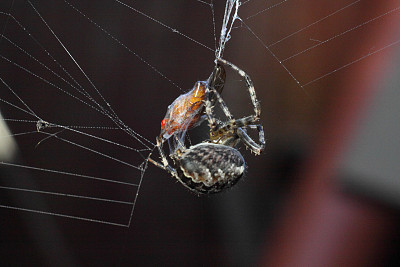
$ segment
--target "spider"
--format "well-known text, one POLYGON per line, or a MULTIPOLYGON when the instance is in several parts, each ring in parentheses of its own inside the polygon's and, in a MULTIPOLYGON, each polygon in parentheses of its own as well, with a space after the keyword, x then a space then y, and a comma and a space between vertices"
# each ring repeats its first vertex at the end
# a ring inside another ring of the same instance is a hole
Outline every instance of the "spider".
POLYGON ((260 118, 261 108, 251 79, 245 72, 233 64, 221 58, 217 58, 215 67, 207 81, 198 81, 191 91, 178 97, 168 108, 165 118, 161 121, 161 134, 156 138, 158 150, 161 158, 161 164, 149 158, 150 162, 167 171, 188 189, 199 195, 217 193, 231 187, 239 181, 245 171, 245 162, 243 157, 236 147, 241 140, 246 147, 257 155, 261 153, 265 146, 263 126, 257 123, 260 118), (254 114, 238 119, 234 119, 223 99, 220 95, 224 86, 226 75, 223 65, 229 66, 244 78, 254 110, 254 114), (201 124, 206 119, 210 128, 210 139, 186 148, 184 141, 184 135, 186 131, 201 124), (173 137, 177 145, 171 150, 169 157, 173 160, 173 165, 170 164, 162 148, 165 141, 173 137), (223 122, 215 117, 213 110, 217 101, 228 120, 223 122), (259 145, 247 134, 247 128, 257 129, 259 137, 259 145))

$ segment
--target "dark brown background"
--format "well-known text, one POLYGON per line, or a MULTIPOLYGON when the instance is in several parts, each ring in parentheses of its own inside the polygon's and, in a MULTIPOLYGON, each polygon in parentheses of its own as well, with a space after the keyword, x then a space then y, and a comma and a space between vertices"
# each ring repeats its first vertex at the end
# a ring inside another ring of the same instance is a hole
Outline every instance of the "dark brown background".
MULTIPOLYGON (((162 171, 152 166, 146 171, 130 229, 1 209, 0 245, 1 261, 13 265, 146 265, 225 265, 242 266, 260 263, 273 266, 357 266, 378 263, 394 267, 398 261, 393 252, 397 242, 394 209, 369 199, 360 200, 349 193, 344 194, 340 183, 333 179, 342 151, 349 141, 348 135, 372 91, 379 89, 393 65, 391 60, 399 47, 394 46, 301 88, 257 39, 244 27, 234 31, 224 56, 228 60, 241 67, 252 77, 263 109, 262 120, 266 133, 267 148, 263 155, 256 157, 243 151, 248 167, 246 177, 230 191, 216 196, 195 197, 162 171), (346 233, 342 243, 336 243, 324 237, 346 233), (341 206, 322 196, 331 194, 340 199, 341 206), (357 237, 371 235, 368 241, 357 237), (325 230, 312 231, 317 226, 325 230), (313 206, 320 203, 319 209, 313 206)), ((154 140, 167 106, 182 92, 75 12, 62 1, 32 1, 125 123, 148 139, 154 140)), ((78 1, 72 3, 186 91, 198 80, 205 80, 210 74, 214 57, 213 52, 111 1, 78 1)), ((297 79, 304 84, 397 40, 394 31, 400 26, 397 12, 337 38, 284 63, 297 79)), ((138 172, 108 160, 92 161, 90 156, 55 140, 49 140, 35 149, 35 145, 44 137, 36 137, 32 139, 21 139, 19 160, 22 164, 39 166, 104 177, 126 177, 137 180, 138 172)), ((43 83, 27 75, 22 78, 17 70, 3 59, 0 73, 43 118, 69 125, 111 125, 105 118, 64 97, 58 98, 43 83)), ((245 21, 266 44, 271 44, 348 4, 353 1, 290 1, 245 21)), ((398 1, 372 1, 363 1, 270 48, 277 57, 282 60, 317 43, 359 25, 396 7, 398 1)), ((210 7, 194 1, 134 1, 130 5, 214 49, 210 7)), ((86 88, 91 87, 51 36, 26 2, 17 0, 10 12, 36 36, 86 88)), ((251 112, 250 101, 242 101, 248 96, 238 77, 229 71, 223 97, 237 116, 251 112)), ((58 178, 51 174, 39 173, 44 187, 54 189, 72 186, 73 180, 58 178)), ((104 186, 94 188, 92 183, 76 180, 83 194, 100 191, 113 195, 124 195, 123 189, 104 186)), ((2 167, 2 177, 10 183, 36 175, 19 169, 2 167)), ((244 19, 273 4, 262 1, 251 1, 243 6, 239 15, 244 19)), ((95 144, 97 149, 136 164, 141 162, 137 153, 117 152, 103 144, 95 144)), ((30 40, 9 21, 5 33, 18 44, 26 44, 30 40)), ((141 148, 134 140, 118 133, 102 131, 95 133, 121 143, 141 148)), ((3 40, 0 49, 0 54, 12 58, 14 62, 26 63, 23 56, 8 49, 3 40)), ((91 212, 119 218, 120 213, 111 208, 98 207, 91 212)), ((24 48, 50 64, 50 60, 31 43, 24 48)), ((218 33, 224 4, 216 0, 215 7, 218 33)), ((4 104, 1 109, 4 118, 21 118, 4 104)), ((26 205, 26 200, 19 200, 16 194, 10 194, 11 203, 26 205)), ((28 65, 30 70, 47 77, 34 63, 28 65)), ((0 4, 1 11, 8 12, 11 0, 0 4)), ((81 138, 80 143, 93 145, 92 140, 81 138)), ((1 15, 0 27, 6 24, 7 16, 1 15)), ((17 133, 20 126, 10 124, 12 130, 17 133)), ((71 209, 78 210, 82 207, 78 203, 71 209)), ((3 85, 0 92, 7 94, 3 85)))

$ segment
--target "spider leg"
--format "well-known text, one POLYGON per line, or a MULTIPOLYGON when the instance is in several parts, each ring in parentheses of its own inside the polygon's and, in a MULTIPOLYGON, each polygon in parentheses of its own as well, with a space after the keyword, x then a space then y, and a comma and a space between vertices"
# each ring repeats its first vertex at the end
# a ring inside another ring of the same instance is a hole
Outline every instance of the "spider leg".
POLYGON ((179 178, 177 171, 169 164, 164 152, 162 149, 163 141, 165 141, 161 138, 157 137, 156 139, 157 143, 156 145, 160 155, 162 164, 159 163, 149 158, 149 161, 154 164, 154 165, 167 171, 173 176, 177 178, 179 178))
POLYGON ((245 117, 238 119, 233 119, 230 121, 225 122, 220 124, 215 127, 214 132, 222 131, 223 132, 227 132, 233 128, 237 128, 240 127, 244 128, 250 126, 250 125, 255 123, 256 121, 253 115, 245 117))
POLYGON ((148 160, 148 161, 157 167, 167 171, 167 170, 164 165, 156 161, 149 157, 148 160))
POLYGON ((225 115, 229 120, 233 120, 234 119, 233 116, 229 110, 223 99, 220 94, 214 89, 216 88, 210 88, 213 94, 216 98, 220 105, 225 115))
POLYGON ((217 58, 217 61, 224 63, 224 64, 229 66, 245 79, 245 82, 249 92, 250 96, 254 109, 255 114, 255 118, 257 121, 260 117, 261 111, 261 106, 258 100, 257 99, 255 90, 254 85, 250 77, 242 70, 238 67, 232 63, 221 58, 217 58))
POLYGON ((210 95, 210 91, 207 87, 206 92, 206 96, 204 101, 205 105, 205 114, 211 130, 215 129, 220 123, 220 121, 215 118, 213 114, 213 110, 214 106, 213 106, 212 102, 209 97, 210 95))
MULTIPOLYGON (((254 153, 259 154, 264 150, 265 146, 265 140, 263 126, 259 124, 257 125, 253 125, 256 121, 254 116, 248 116, 243 118, 227 122, 220 125, 215 128, 214 132, 218 132, 220 131, 226 133, 232 130, 232 128, 237 128, 236 135, 243 141, 246 146, 251 149, 254 153), (245 130, 243 130, 247 127, 257 130, 259 137, 259 145, 247 134, 245 130)), ((223 142, 229 143, 232 140, 228 139, 223 142)))
POLYGON ((259 134, 259 140, 260 144, 258 144, 248 135, 246 131, 239 127, 237 131, 237 134, 244 144, 253 152, 258 155, 263 151, 265 147, 264 132, 262 125, 249 125, 248 127, 257 129, 259 134))
POLYGON ((186 134, 185 132, 185 135, 177 137, 179 136, 176 134, 175 133, 174 138, 176 143, 175 147, 174 152, 179 149, 181 149, 185 147, 183 141, 184 143, 184 138, 186 134))
POLYGON ((259 140, 261 148, 262 151, 265 147, 265 138, 263 126, 260 124, 257 125, 248 125, 248 127, 252 129, 256 129, 258 132, 259 136, 259 140))
POLYGON ((168 170, 164 165, 163 163, 160 163, 152 159, 151 156, 153 152, 154 151, 152 151, 147 158, 148 161, 157 167, 158 167, 166 171, 168 171, 168 170))
POLYGON ((234 121, 234 118, 224 101, 220 94, 215 88, 211 87, 207 87, 206 91, 205 106, 205 111, 206 117, 209 123, 210 130, 213 131, 220 128, 223 123, 218 119, 214 117, 213 113, 215 98, 216 98, 222 109, 225 115, 230 121, 234 121))
POLYGON ((225 83, 226 77, 225 69, 224 69, 223 65, 218 62, 216 62, 216 64, 212 73, 208 79, 206 81, 209 87, 214 88, 220 95, 222 91, 225 83))

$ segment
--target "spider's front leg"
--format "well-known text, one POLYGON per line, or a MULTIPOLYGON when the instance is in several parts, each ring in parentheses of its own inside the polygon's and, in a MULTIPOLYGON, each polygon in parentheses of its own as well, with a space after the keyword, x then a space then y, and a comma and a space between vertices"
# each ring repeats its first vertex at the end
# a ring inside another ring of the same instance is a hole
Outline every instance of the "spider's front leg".
POLYGON ((218 58, 217 61, 229 66, 241 76, 244 78, 253 106, 255 115, 254 116, 254 120, 258 120, 260 118, 261 112, 261 107, 260 103, 257 98, 255 88, 253 83, 249 75, 244 71, 232 63, 221 58, 218 58))
POLYGON ((206 97, 204 101, 205 103, 205 112, 207 119, 209 123, 210 131, 212 132, 216 132, 223 124, 222 122, 214 117, 213 112, 215 101, 217 100, 223 112, 230 122, 234 122, 234 118, 221 96, 219 92, 214 88, 210 86, 206 90, 206 97))
POLYGON ((164 140, 163 138, 157 137, 156 140, 156 146, 159 152, 161 159, 162 164, 158 162, 149 157, 148 156, 148 161, 155 165, 156 166, 168 172, 174 177, 179 179, 179 176, 175 168, 172 167, 169 163, 167 157, 166 157, 164 152, 162 149, 163 144, 164 140))
POLYGON ((220 95, 223 89, 225 82, 226 78, 226 74, 225 69, 219 62, 216 62, 214 69, 207 81, 207 86, 205 92, 205 96, 203 101, 204 103, 204 113, 207 120, 209 124, 210 129, 212 130, 218 126, 221 122, 214 116, 213 110, 215 105, 216 100, 222 105, 226 107, 225 111, 230 114, 225 104, 226 103, 221 103, 222 99, 220 95))
POLYGON ((205 110, 204 111, 211 131, 216 128, 219 123, 219 120, 214 117, 213 109, 214 107, 210 99, 209 98, 210 92, 207 88, 206 94, 207 96, 205 100, 204 101, 205 110))

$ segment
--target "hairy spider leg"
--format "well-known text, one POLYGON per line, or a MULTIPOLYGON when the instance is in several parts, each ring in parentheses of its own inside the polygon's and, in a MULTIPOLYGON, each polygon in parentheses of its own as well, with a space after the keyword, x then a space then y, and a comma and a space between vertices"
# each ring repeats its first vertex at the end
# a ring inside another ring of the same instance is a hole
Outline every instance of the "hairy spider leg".
MULTIPOLYGON (((211 91, 219 103, 225 115, 229 120, 233 120, 234 119, 233 116, 229 110, 228 107, 219 93, 213 88, 208 88, 207 90, 211 91)), ((213 107, 213 105, 210 100, 207 104, 207 99, 206 102, 206 110, 208 105, 208 111, 212 111, 213 107)), ((211 116, 210 113, 209 116, 211 116)))
POLYGON ((247 116, 247 117, 239 119, 228 121, 224 123, 217 126, 214 131, 210 133, 210 139, 215 143, 219 143, 227 145, 235 146, 238 141, 236 137, 239 137, 247 147, 257 155, 258 155, 264 150, 265 146, 265 139, 263 127, 261 124, 255 124, 254 116, 247 116), (246 130, 247 127, 258 131, 259 139, 259 145, 247 134, 246 130), (232 128, 237 128, 237 132, 233 132, 232 128))
POLYGON ((172 176, 177 177, 178 177, 178 175, 175 169, 169 164, 166 156, 162 148, 164 140, 159 137, 157 137, 156 140, 157 141, 156 146, 160 155, 162 163, 162 165, 159 163, 153 160, 149 157, 149 161, 158 167, 159 167, 169 172, 172 176))
POLYGON ((258 144, 249 136, 245 130, 239 127, 237 131, 237 134, 242 141, 246 146, 247 147, 249 147, 251 151, 255 153, 257 155, 261 154, 265 147, 264 132, 262 125, 248 125, 249 128, 253 128, 254 126, 257 130, 259 135, 259 140, 260 144, 258 144))
MULTIPOLYGON (((254 85, 250 77, 242 70, 238 67, 232 63, 221 58, 217 58, 217 65, 219 61, 224 64, 229 66, 245 79, 246 86, 248 89, 250 96, 254 109, 255 115, 244 118, 245 121, 253 117, 252 122, 256 121, 260 118, 261 110, 261 105, 257 99, 255 90, 254 85)), ((212 87, 209 87, 208 90, 212 89, 211 90, 220 104, 223 111, 227 118, 232 121, 234 119, 232 115, 224 101, 220 95, 220 92, 216 91, 216 89, 212 87)), ((212 121, 213 116, 212 115, 213 103, 209 102, 205 101, 207 117, 212 121)), ((216 123, 210 123, 210 128, 216 128, 216 123)), ((247 125, 249 124, 244 124, 247 125)))
POLYGON ((214 88, 209 88, 213 93, 218 101, 224 113, 229 120, 229 121, 221 124, 217 124, 212 114, 213 104, 209 101, 205 100, 205 111, 209 121, 209 125, 211 130, 210 137, 214 142, 219 142, 222 140, 223 144, 235 145, 236 138, 231 131, 233 127, 237 128, 236 134, 252 152, 253 150, 255 154, 259 154, 265 149, 265 144, 264 131, 262 125, 255 125, 253 124, 259 120, 261 112, 261 107, 259 102, 257 99, 254 85, 251 79, 243 70, 231 63, 223 59, 217 59, 217 62, 221 62, 224 64, 228 65, 240 75, 244 78, 246 83, 254 109, 255 115, 247 116, 247 117, 235 120, 224 101, 218 92, 216 92, 214 88), (252 128, 257 130, 259 135, 259 145, 249 136, 245 130, 246 127, 252 128), (231 132, 232 136, 227 135, 231 132))
POLYGON ((230 121, 234 120, 233 116, 229 110, 226 104, 222 98, 220 94, 216 89, 212 87, 208 87, 206 92, 210 95, 216 96, 212 98, 214 101, 211 101, 209 98, 205 99, 205 111, 207 119, 209 123, 210 130, 213 131, 221 124, 221 122, 213 116, 213 111, 214 105, 215 99, 217 100, 221 107, 225 115, 230 121))
POLYGON ((260 145, 258 145, 259 147, 259 151, 258 155, 259 154, 265 149, 266 142, 265 144, 265 138, 264 129, 262 125, 260 124, 256 124, 258 125, 248 125, 248 127, 252 129, 256 129, 258 132, 260 145))
POLYGON ((258 100, 257 99, 255 90, 254 85, 250 77, 242 70, 238 67, 232 63, 221 58, 218 58, 217 61, 224 63, 224 64, 229 66, 245 79, 246 86, 248 89, 250 96, 254 109, 256 119, 260 119, 261 110, 261 106, 258 100))
POLYGON ((207 80, 208 87, 210 87, 214 89, 220 94, 221 94, 224 87, 225 82, 226 78, 226 74, 225 69, 219 62, 216 62, 216 64, 212 73, 208 79, 207 80))

